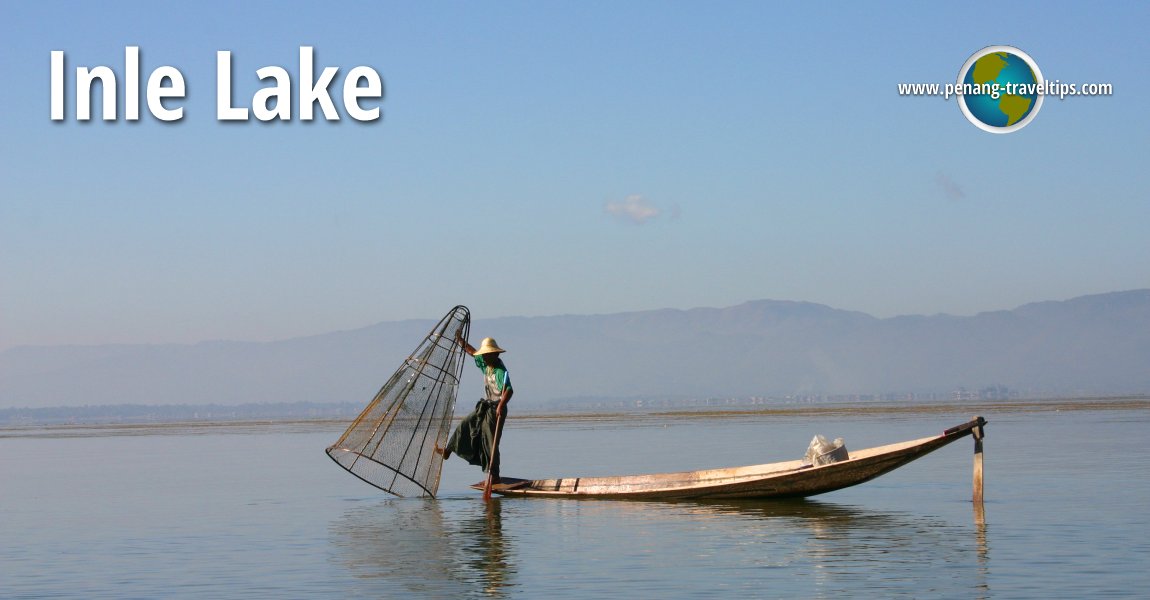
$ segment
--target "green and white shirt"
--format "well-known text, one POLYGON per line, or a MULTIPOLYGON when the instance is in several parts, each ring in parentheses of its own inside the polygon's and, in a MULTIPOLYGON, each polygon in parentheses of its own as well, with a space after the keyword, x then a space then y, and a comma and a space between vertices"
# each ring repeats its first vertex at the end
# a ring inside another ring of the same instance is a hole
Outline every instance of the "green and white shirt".
POLYGON ((499 366, 494 366, 488 365, 483 355, 474 355, 476 365, 484 374, 484 380, 486 399, 491 402, 499 402, 502 392, 506 389, 512 388, 508 373, 500 360, 499 366))

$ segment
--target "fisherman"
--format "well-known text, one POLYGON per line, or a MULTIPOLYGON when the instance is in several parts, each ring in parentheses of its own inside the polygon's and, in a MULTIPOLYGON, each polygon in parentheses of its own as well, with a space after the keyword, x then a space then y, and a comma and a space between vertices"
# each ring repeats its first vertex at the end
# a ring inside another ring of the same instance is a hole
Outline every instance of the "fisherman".
POLYGON ((477 350, 461 337, 457 335, 457 341, 465 352, 474 357, 476 366, 484 373, 485 397, 476 404, 475 408, 458 426, 443 449, 436 448, 446 461, 454 452, 470 464, 480 466, 489 472, 490 480, 497 483, 499 479, 499 458, 498 447, 499 439, 506 416, 506 406, 514 393, 506 367, 499 356, 504 352, 492 337, 485 338, 477 350))

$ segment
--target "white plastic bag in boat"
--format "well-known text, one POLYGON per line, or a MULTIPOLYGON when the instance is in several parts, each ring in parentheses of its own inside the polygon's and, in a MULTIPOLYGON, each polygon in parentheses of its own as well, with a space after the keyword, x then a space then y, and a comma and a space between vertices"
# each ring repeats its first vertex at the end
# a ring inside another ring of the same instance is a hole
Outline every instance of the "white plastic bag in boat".
POLYGON ((807 464, 817 466, 849 459, 849 457, 842 438, 837 438, 832 442, 828 442, 824 436, 820 435, 815 435, 810 444, 803 460, 803 464, 807 464))

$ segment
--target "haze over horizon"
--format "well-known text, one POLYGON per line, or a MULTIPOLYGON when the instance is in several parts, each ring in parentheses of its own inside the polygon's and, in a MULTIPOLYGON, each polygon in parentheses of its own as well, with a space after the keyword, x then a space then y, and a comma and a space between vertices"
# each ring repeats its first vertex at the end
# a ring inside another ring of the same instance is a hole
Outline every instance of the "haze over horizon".
MULTIPOLYGON (((1028 304, 1009 311, 984 312, 974 316, 910 316, 884 319, 814 303, 760 300, 728 307, 645 311, 608 314, 476 319, 471 326, 473 342, 486 335, 497 336, 515 374, 517 406, 538 406, 587 398, 823 397, 855 394, 906 395, 934 398, 957 389, 994 389, 997 396, 1019 394, 1023 396, 1145 394, 1150 388, 1150 288, 1028 304)), ((437 322, 430 319, 382 322, 366 327, 274 342, 215 342, 155 345, 26 346, 0 351, 0 408, 137 404, 222 404, 368 401, 437 322)), ((460 394, 479 388, 476 369, 463 369, 460 394)))
POLYGON ((802 301, 874 315, 973 315, 1043 301, 1150 287, 1149 172, 1142 149, 1150 133, 1144 102, 1150 87, 1140 56, 1150 56, 1150 5, 1132 2, 1089 11, 1063 3, 993 5, 993 19, 971 19, 980 6, 892 2, 879 5, 588 3, 376 3, 354 7, 298 2, 161 4, 135 1, 104 5, 49 1, 7 3, 0 28, 7 49, 0 62, 0 274, 0 347, 283 340, 408 319, 432 319, 462 302, 478 317, 609 314, 662 308, 727 307, 762 298, 802 301), (313 46, 317 68, 337 67, 333 96, 353 66, 371 66, 384 81, 380 121, 227 123, 216 120, 216 52, 231 51, 235 100, 249 103, 263 86, 255 70, 278 64, 297 82, 299 47, 313 46), (950 83, 970 55, 997 43, 1015 46, 1031 55, 1048 81, 1112 83, 1112 96, 1048 98, 1032 123, 1016 133, 995 136, 969 124, 953 99, 899 96, 898 83, 950 83), (126 46, 138 46, 143 77, 160 66, 175 66, 187 80, 186 119, 164 124, 145 113, 139 121, 50 121, 50 52, 64 51, 68 69, 105 65, 123 76, 126 46))
MULTIPOLYGON (((834 306, 803 300, 768 298, 756 298, 725 306, 698 306, 684 307, 662 306, 621 311, 589 313, 566 313, 527 315, 477 315, 472 313, 473 322, 495 321, 513 319, 614 316, 662 311, 723 310, 761 302, 819 306, 833 310, 856 313, 882 320, 910 317, 974 317, 982 314, 1016 310, 1024 306, 1084 299, 1102 296, 1150 291, 1149 289, 1116 290, 1067 298, 1038 299, 1015 306, 989 309, 970 314, 958 314, 941 312, 925 313, 912 313, 881 316, 843 306, 834 306)), ((341 329, 305 333, 288 337, 264 340, 232 338, 218 338, 184 341, 114 342, 106 345, 191 345, 218 342, 262 343, 288 342, 294 340, 363 330, 382 325, 409 322, 435 322, 442 314, 429 315, 398 319, 382 320, 341 329)), ((42 344, 0 345, 0 352, 22 346, 97 346, 106 344, 63 343, 59 344, 42 344)), ((428 307, 433 312, 438 309, 428 307)), ((498 332, 488 332, 494 335, 498 332)))

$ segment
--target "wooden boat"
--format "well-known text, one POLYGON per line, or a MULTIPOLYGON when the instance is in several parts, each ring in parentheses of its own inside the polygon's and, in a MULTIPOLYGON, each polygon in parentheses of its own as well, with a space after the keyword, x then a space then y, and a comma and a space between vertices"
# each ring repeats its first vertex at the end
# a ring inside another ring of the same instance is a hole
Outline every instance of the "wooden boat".
MULTIPOLYGON (((748 466, 672 473, 535 480, 501 478, 491 491, 504 496, 631 499, 660 499, 788 498, 812 496, 863 483, 904 465, 968 435, 975 435, 977 453, 981 450, 982 427, 987 423, 980 416, 946 431, 939 435, 860 450, 850 450, 848 459, 821 465, 810 465, 798 460, 748 466)), ((976 476, 980 475, 981 455, 976 454, 976 476)))

